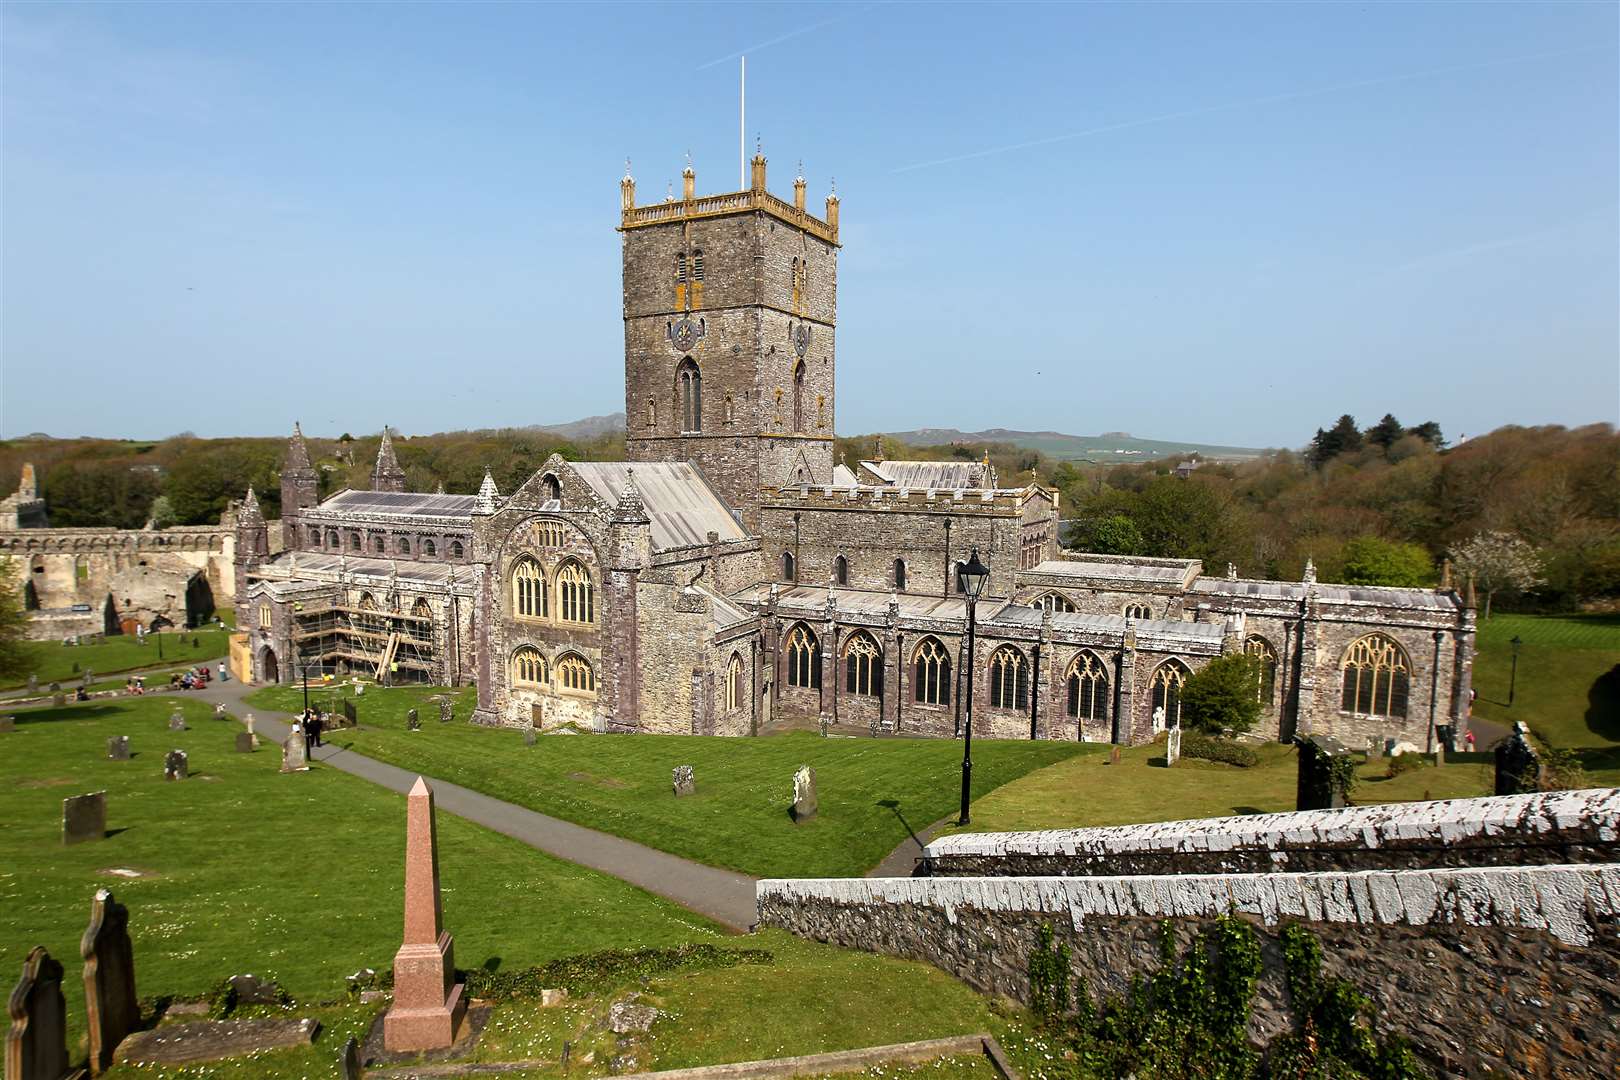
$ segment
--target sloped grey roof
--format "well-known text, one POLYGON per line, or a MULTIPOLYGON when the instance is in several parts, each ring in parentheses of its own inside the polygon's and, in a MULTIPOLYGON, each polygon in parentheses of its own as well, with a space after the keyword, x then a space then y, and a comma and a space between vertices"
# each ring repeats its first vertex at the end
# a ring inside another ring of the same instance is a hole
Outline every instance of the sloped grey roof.
POLYGON ((477 505, 477 496, 463 495, 376 491, 343 491, 321 503, 315 508, 319 511, 373 515, 422 516, 459 519, 464 524, 468 522, 477 505))
POLYGON ((1193 561, 1176 561, 1170 565, 1163 565, 1121 557, 1083 556, 1075 559, 1045 560, 1034 568, 1033 573, 1060 575, 1094 579, 1142 582, 1160 584, 1178 584, 1184 581, 1193 561))
POLYGON ((710 531, 716 532, 722 541, 747 539, 747 535, 698 469, 688 463, 648 462, 572 462, 568 465, 610 508, 616 506, 632 469, 651 527, 651 537, 654 548, 659 550, 705 544, 710 531))
POLYGON ((836 488, 848 488, 858 486, 859 481, 854 472, 844 465, 838 464, 834 466, 832 486, 836 488))
MULTIPOLYGON (((1454 593, 1437 592, 1429 589, 1318 584, 1315 588, 1319 600, 1326 602, 1348 602, 1417 609, 1456 611, 1462 604, 1454 593)), ((1201 578, 1193 584, 1193 592, 1225 596, 1300 601, 1306 597, 1308 586, 1304 583, 1238 579, 1201 578)))
POLYGON ((894 486, 914 490, 941 489, 947 490, 985 488, 985 466, 979 462, 957 461, 923 461, 887 460, 880 462, 862 461, 861 465, 894 486))

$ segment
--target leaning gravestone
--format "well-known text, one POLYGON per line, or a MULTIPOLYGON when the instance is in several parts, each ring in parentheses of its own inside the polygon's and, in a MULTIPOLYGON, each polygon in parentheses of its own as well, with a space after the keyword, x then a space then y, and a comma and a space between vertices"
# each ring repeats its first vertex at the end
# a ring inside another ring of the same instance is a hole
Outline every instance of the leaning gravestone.
POLYGON ((1522 721, 1515 723, 1513 733, 1495 747, 1495 795, 1507 795, 1539 791, 1541 765, 1538 754, 1530 740, 1528 726, 1522 721))
POLYGON ((307 746, 303 735, 295 725, 283 745, 283 760, 280 771, 284 773, 308 770, 307 746))
POLYGON ((184 731, 188 729, 182 713, 177 710, 171 714, 168 725, 170 730, 175 731, 184 731))
POLYGON ((83 959, 87 1025, 89 1030, 89 1058, 92 1075, 99 1075, 112 1065, 114 1051, 127 1034, 139 1025, 139 1009, 134 976, 133 946, 128 931, 128 912, 126 907, 116 902, 109 890, 99 889, 94 897, 90 923, 81 938, 80 951, 83 959))
POLYGON ((250 732, 238 732, 235 738, 235 752, 250 753, 255 750, 255 742, 254 735, 250 732))
POLYGON ((407 712, 407 728, 411 731, 419 731, 421 727, 417 709, 413 708, 407 712))
POLYGON ((106 791, 101 791, 67 798, 63 800, 62 824, 62 841, 65 846, 104 838, 106 833, 106 791))
POLYGON ((673 792, 676 797, 688 796, 695 794, 695 780, 693 767, 689 765, 684 765, 673 768, 673 792))
POLYGON ((22 977, 10 995, 8 1006, 11 1024, 5 1040, 5 1080, 58 1080, 68 1073, 69 1064, 66 1045, 66 1008, 61 986, 64 968, 42 946, 36 946, 25 958, 22 977))
POLYGON ((791 809, 791 816, 796 823, 807 820, 815 816, 818 810, 818 802, 815 770, 808 766, 801 766, 793 776, 793 801, 791 809))
POLYGON ((117 736, 108 738, 107 755, 109 760, 124 761, 130 760, 131 756, 128 736, 117 736))
POLYGON ((1177 726, 1169 729, 1167 741, 1166 760, 1167 766, 1175 766, 1181 755, 1182 728, 1177 726))
POLYGON ((165 758, 165 780, 185 780, 188 776, 188 759, 185 751, 177 749, 169 752, 165 758))

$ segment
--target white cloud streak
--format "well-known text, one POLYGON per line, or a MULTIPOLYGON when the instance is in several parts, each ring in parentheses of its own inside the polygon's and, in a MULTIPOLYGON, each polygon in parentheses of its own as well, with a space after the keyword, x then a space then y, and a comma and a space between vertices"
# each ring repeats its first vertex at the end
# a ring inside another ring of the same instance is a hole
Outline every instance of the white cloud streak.
POLYGON ((889 171, 896 174, 972 160, 1135 128, 1255 106, 1305 99, 1353 90, 1382 86, 1499 66, 1552 59, 1614 49, 1610 44, 1500 58, 1401 74, 1341 83, 1315 88, 1281 93, 1182 110, 1149 117, 1103 125, 1097 127, 899 166, 889 171))
POLYGON ((751 55, 770 47, 794 39, 850 17, 850 13, 845 13, 790 31, 771 39, 753 45, 699 65, 695 70, 701 71, 731 61, 737 60, 746 55, 751 55))

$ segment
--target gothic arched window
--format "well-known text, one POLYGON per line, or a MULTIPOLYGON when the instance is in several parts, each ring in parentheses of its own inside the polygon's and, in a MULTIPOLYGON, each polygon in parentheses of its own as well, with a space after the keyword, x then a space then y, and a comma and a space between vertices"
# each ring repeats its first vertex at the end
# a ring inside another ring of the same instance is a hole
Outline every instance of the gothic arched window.
POLYGON ((1394 640, 1382 634, 1372 634, 1355 641, 1345 653, 1342 670, 1342 710, 1365 715, 1404 719, 1407 713, 1410 684, 1410 664, 1404 651, 1394 640))
POLYGON ((682 433, 701 431, 702 413, 701 373, 695 361, 687 356, 679 365, 677 371, 677 399, 682 433))
POLYGON ((338 531, 335 529, 326 529, 326 546, 335 551, 342 546, 338 539, 338 531))
POLYGON ((834 576, 836 584, 842 586, 848 586, 848 562, 845 556, 841 554, 836 557, 834 565, 834 576))
POLYGON ((1092 653, 1082 653, 1071 662, 1066 678, 1067 692, 1067 715, 1083 720, 1100 721, 1107 720, 1109 681, 1106 666, 1092 653))
POLYGON ((858 632, 849 638, 845 646, 846 692, 856 695, 881 697, 883 690, 883 655, 881 649, 868 633, 858 632))
POLYGON ((1152 675, 1150 683, 1152 693, 1151 704, 1152 713, 1157 718, 1162 709, 1162 722, 1156 719, 1154 730, 1181 726, 1181 692, 1190 673, 1186 666, 1174 658, 1164 662, 1152 675))
POLYGON ((546 659, 534 646, 524 645, 515 650, 511 658, 510 673, 512 683, 517 686, 539 687, 548 683, 546 659))
POLYGON ((699 282, 705 281, 704 254, 702 249, 696 249, 693 254, 692 265, 692 277, 694 281, 699 282))
POLYGON ((1279 656, 1266 638, 1251 635, 1244 643, 1244 652, 1254 658, 1258 666, 1256 689, 1257 697, 1263 709, 1269 709, 1273 707, 1279 656))
POLYGON ((1152 618, 1151 607, 1144 603, 1131 603, 1124 607, 1123 614, 1126 619, 1146 620, 1152 618))
POLYGON ((803 623, 794 626, 788 635, 786 653, 788 686, 819 689, 821 685, 821 655, 819 643, 814 633, 803 623))
POLYGON ((1071 613, 1076 611, 1076 607, 1069 599, 1058 593, 1052 592, 1038 597, 1029 604, 1031 608, 1053 613, 1071 613))
POLYGON ((569 560, 560 567, 556 576, 559 605, 558 617, 564 622, 587 624, 594 623, 594 585, 588 572, 577 562, 569 560))
POLYGON ((950 704, 952 667, 949 653, 935 637, 926 637, 918 646, 914 654, 913 698, 917 703, 942 706, 950 704))
POLYGON ((734 652, 728 664, 725 680, 725 711, 733 711, 741 707, 745 699, 743 681, 743 666, 740 654, 734 652))
POLYGON ((791 582, 796 582, 796 563, 792 553, 784 551, 782 555, 781 563, 782 569, 782 577, 784 581, 791 582))
POLYGON ((686 256, 685 252, 678 252, 675 256, 675 281, 684 283, 687 279, 687 271, 686 256))
POLYGON ((792 400, 793 420, 793 430, 797 433, 804 433, 804 385, 806 373, 805 363, 801 360, 796 363, 793 373, 793 396, 792 400))
POLYGON ((543 618, 548 614, 547 593, 543 571, 537 561, 528 557, 522 557, 515 563, 512 573, 513 610, 519 617, 532 618, 543 618))
POLYGON ((906 587, 906 565, 903 559, 895 559, 893 569, 893 584, 896 591, 905 591, 906 587))
POLYGON ((1029 673, 1028 664, 1022 652, 1012 646, 1003 646, 995 651, 990 660, 991 707, 1009 709, 1027 709, 1029 690, 1029 673))
POLYGON ((559 689, 580 693, 593 694, 596 690, 594 671, 588 662, 576 654, 571 653, 559 659, 556 665, 556 681, 559 689))

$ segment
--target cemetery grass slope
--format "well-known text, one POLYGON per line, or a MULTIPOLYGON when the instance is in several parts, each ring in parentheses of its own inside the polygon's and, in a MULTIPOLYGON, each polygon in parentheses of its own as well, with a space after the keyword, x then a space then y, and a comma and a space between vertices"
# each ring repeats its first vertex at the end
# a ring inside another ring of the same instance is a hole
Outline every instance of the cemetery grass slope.
MULTIPOLYGON (((224 657, 227 651, 227 632, 215 628, 182 632, 166 632, 161 635, 163 656, 159 659, 156 635, 148 635, 146 644, 141 646, 133 635, 114 636, 92 644, 69 646, 53 641, 25 643, 31 670, 37 677, 41 689, 56 681, 66 686, 77 684, 84 669, 89 669, 97 675, 107 675, 153 667, 196 664, 224 657)), ((26 687, 26 672, 23 678, 1 686, 0 690, 26 687)))
POLYGON ((1585 766, 1589 785, 1620 785, 1620 616, 1538 616, 1499 614, 1480 623, 1473 684, 1477 692, 1474 715, 1506 727, 1523 720, 1539 738, 1553 747, 1574 750, 1585 766), (1512 705, 1507 705, 1512 674, 1512 637, 1522 638, 1512 705))
MULTIPOLYGON (((203 995, 229 974, 246 971, 275 978, 297 999, 327 1000, 342 996, 346 975, 362 967, 389 968, 401 934, 405 800, 389 791, 319 764, 306 774, 279 774, 280 749, 268 741, 253 755, 232 750, 239 723, 215 720, 203 702, 180 702, 191 730, 167 730, 174 699, 138 698, 19 713, 16 732, 0 735, 0 971, 17 973, 29 948, 43 943, 66 967, 70 1017, 82 1025, 82 986, 77 949, 95 889, 106 885, 130 909, 140 995, 203 995), (60 830, 63 797, 98 790, 108 791, 108 838, 63 848, 60 830), (164 754, 175 747, 188 751, 192 778, 178 782, 163 781, 164 754), (106 760, 107 738, 128 734, 135 757, 126 763, 106 760), (138 871, 137 879, 111 875, 114 867, 138 871)), ((460 966, 530 966, 581 951, 722 939, 720 929, 701 917, 613 878, 547 856, 443 812, 438 819, 444 909, 460 966)))
MULTIPOLYGON (((465 722, 473 707, 470 691, 449 691, 456 701, 456 723, 440 724, 430 688, 367 689, 358 700, 361 728, 331 733, 329 741, 385 762, 450 781, 501 799, 699 862, 765 877, 857 876, 876 865, 913 831, 920 831, 954 811, 959 801, 962 747, 956 740, 829 738, 803 733, 751 738, 657 735, 583 736, 543 735, 529 748, 518 730, 474 727, 465 722), (801 825, 789 818, 793 772, 805 763, 817 770, 819 816, 801 825), (685 763, 695 768, 697 795, 677 799, 672 795, 671 769, 685 763), (422 730, 406 731, 405 709, 419 706, 422 730)), ((974 740, 974 792, 981 794, 1053 762, 1100 751, 1077 743, 974 740)), ((256 708, 289 711, 301 708, 302 691, 292 687, 258 690, 246 700, 256 708)), ((321 691, 320 701, 343 692, 321 691)))

